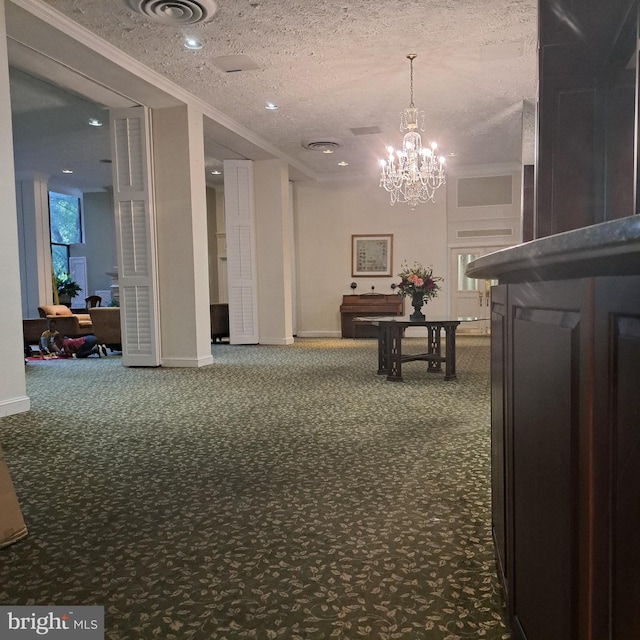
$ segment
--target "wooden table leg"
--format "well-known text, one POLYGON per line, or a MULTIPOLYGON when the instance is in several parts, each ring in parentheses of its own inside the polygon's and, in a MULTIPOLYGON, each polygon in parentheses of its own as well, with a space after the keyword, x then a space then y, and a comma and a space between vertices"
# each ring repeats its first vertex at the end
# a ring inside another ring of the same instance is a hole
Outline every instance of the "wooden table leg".
POLYGON ((388 363, 388 349, 390 326, 382 324, 378 326, 378 368, 377 375, 388 375, 389 366, 388 363))
MULTIPOLYGON (((441 326, 432 327, 434 326, 428 326, 428 354, 440 357, 441 355, 441 326)), ((442 372, 442 367, 440 361, 429 360, 427 371, 430 373, 438 373, 442 372)))
POLYGON ((445 354, 446 359, 445 374, 444 380, 457 379, 456 373, 455 337, 457 325, 445 327, 445 337, 446 341, 445 354))
POLYGON ((388 367, 387 376, 387 381, 402 381, 401 365, 402 359, 401 344, 403 332, 403 327, 396 325, 391 325, 389 329, 387 349, 387 363, 388 367))

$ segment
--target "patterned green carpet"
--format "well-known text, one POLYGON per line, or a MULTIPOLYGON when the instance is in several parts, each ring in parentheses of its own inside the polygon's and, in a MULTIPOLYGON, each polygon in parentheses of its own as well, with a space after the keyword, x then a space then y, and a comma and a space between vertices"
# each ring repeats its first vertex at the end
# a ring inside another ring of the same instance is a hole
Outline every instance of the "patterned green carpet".
MULTIPOLYGON (((215 365, 201 369, 124 369, 117 356, 65 362, 32 362, 27 365, 27 383, 33 411, 0 420, 0 437, 29 530, 28 538, 0 552, 0 604, 43 605, 104 604, 107 639, 358 639, 509 639, 496 573, 490 531, 489 462, 489 341, 487 337, 458 336, 458 381, 444 382, 442 374, 427 374, 426 363, 414 362, 403 366, 404 384, 392 383, 377 375, 376 341, 303 339, 288 347, 212 345, 215 365)), ((406 339, 409 350, 420 351, 421 340, 406 339)))

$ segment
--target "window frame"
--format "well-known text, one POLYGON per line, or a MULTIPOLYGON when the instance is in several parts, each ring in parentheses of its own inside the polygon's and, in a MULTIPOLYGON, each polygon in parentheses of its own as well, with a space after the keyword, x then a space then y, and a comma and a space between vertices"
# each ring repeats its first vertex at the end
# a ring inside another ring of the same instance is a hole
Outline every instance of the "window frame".
POLYGON ((71 254, 70 249, 71 245, 78 244, 82 244, 85 242, 84 221, 82 195, 75 192, 62 189, 50 188, 47 193, 47 198, 49 218, 49 236, 52 265, 52 270, 55 277, 57 277, 62 273, 69 275, 69 259, 71 254), (55 196, 60 196, 73 199, 77 201, 77 227, 79 238, 79 242, 71 242, 69 243, 54 241, 53 237, 52 212, 52 194, 55 196), (66 257, 64 270, 60 269, 56 269, 56 260, 54 260, 54 247, 66 247, 66 257))

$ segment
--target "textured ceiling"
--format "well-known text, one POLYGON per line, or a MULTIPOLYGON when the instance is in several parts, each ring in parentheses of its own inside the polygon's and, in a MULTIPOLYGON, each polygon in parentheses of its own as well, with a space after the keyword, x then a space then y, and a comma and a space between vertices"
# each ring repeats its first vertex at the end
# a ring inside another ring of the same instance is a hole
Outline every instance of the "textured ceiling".
POLYGON ((399 0, 374 3, 370 0, 217 0, 218 11, 211 21, 190 27, 162 25, 134 12, 125 0, 47 0, 48 5, 193 94, 267 142, 320 179, 354 173, 375 175, 386 145, 400 145, 399 114, 409 104, 409 53, 419 54, 414 64, 414 104, 426 112, 426 139, 437 141, 443 154, 455 153, 448 162, 464 165, 520 161, 522 154, 522 101, 536 98, 536 0, 399 0), (247 55, 257 68, 228 74, 217 65, 217 57, 247 55), (332 156, 303 147, 303 142, 328 139, 340 144, 332 156), (183 40, 186 35, 199 37, 204 47, 196 52, 184 49, 183 40), (376 126, 381 133, 357 135, 351 130, 376 126), (278 110, 270 111, 264 108, 266 101, 278 104, 278 110), (341 160, 349 163, 348 167, 337 166, 341 160))

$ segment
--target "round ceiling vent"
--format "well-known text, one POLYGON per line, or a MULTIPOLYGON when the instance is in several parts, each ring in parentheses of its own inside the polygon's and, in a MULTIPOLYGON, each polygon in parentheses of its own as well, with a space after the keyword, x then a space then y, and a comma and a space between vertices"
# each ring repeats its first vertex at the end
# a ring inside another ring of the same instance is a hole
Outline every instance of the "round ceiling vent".
POLYGON ((324 138, 315 140, 303 141, 302 146, 310 150, 331 151, 337 150, 340 146, 339 140, 324 138))
POLYGON ((217 10, 217 3, 213 0, 127 0, 130 8, 153 21, 176 26, 206 22, 212 19, 217 10))

